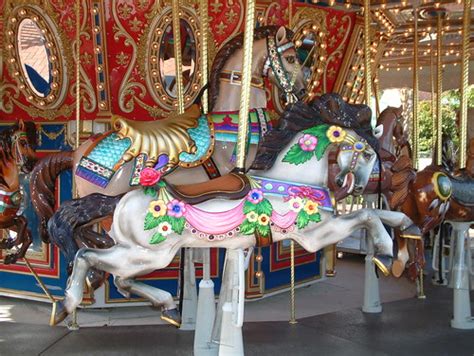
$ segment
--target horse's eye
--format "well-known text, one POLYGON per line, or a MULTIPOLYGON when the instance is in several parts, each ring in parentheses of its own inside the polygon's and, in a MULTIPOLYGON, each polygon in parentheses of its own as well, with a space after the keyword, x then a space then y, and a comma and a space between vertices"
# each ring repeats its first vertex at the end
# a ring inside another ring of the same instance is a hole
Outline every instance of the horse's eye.
POLYGON ((290 64, 294 64, 295 62, 295 56, 291 55, 286 57, 286 61, 290 64))
POLYGON ((363 156, 366 160, 370 160, 372 158, 372 154, 371 154, 367 152, 363 152, 363 156))

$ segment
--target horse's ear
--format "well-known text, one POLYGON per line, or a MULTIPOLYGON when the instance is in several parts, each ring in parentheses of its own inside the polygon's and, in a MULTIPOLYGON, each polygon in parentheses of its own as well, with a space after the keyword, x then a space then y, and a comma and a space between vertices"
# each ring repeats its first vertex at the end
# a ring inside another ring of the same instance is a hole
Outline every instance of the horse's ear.
POLYGON ((278 30, 276 34, 276 43, 277 47, 282 45, 288 42, 287 33, 286 27, 282 26, 278 29, 278 30))
POLYGON ((22 119, 20 119, 18 123, 19 130, 21 131, 25 131, 25 125, 22 119))
POLYGON ((375 127, 373 131, 374 136, 378 139, 381 137, 382 137, 384 128, 383 125, 379 125, 375 127))

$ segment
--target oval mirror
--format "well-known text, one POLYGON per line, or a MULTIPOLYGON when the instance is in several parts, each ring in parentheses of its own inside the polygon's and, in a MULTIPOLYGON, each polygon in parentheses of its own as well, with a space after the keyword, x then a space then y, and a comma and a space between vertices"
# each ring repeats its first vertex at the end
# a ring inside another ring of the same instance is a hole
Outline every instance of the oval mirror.
MULTIPOLYGON (((165 89, 167 94, 173 98, 177 98, 176 75, 176 64, 174 52, 174 40, 172 28, 172 25, 168 25, 165 30, 160 43, 159 60, 159 64, 162 85, 165 89)), ((189 87, 195 73, 197 56, 196 49, 196 43, 192 29, 186 21, 182 19, 180 20, 181 34, 181 54, 182 62, 183 84, 184 92, 186 92, 189 87)))
POLYGON ((44 98, 50 95, 52 79, 50 57, 49 51, 46 45, 46 39, 37 25, 32 19, 26 18, 20 22, 17 38, 18 44, 18 53, 21 67, 28 84, 33 92, 40 97, 44 98))

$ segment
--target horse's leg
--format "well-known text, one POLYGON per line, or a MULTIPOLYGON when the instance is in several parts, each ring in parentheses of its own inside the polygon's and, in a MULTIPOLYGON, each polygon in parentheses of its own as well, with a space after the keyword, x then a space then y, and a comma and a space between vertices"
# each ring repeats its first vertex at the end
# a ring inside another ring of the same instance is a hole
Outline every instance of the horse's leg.
POLYGON ((15 245, 21 244, 21 248, 17 253, 6 256, 4 262, 6 264, 12 264, 16 262, 19 258, 23 258, 32 242, 31 235, 30 231, 27 228, 27 222, 26 218, 22 216, 18 216, 15 220, 18 230, 15 245))
POLYGON ((392 273, 395 277, 400 278, 403 273, 405 269, 406 264, 409 260, 409 255, 407 241, 405 238, 401 238, 399 232, 396 232, 396 241, 398 248, 397 258, 394 262, 392 268, 392 273))
POLYGON ((114 278, 114 282, 121 294, 128 298, 129 298, 131 293, 148 299, 154 307, 160 307, 162 311, 161 319, 166 321, 179 328, 181 324, 181 317, 172 296, 169 292, 156 288, 130 278, 123 278, 116 276, 114 278))
POLYGON ((413 222, 408 216, 403 213, 394 211, 383 210, 377 209, 372 210, 380 219, 383 223, 388 225, 391 227, 399 228, 401 232, 401 237, 405 238, 420 239, 422 235, 420 230, 413 222))

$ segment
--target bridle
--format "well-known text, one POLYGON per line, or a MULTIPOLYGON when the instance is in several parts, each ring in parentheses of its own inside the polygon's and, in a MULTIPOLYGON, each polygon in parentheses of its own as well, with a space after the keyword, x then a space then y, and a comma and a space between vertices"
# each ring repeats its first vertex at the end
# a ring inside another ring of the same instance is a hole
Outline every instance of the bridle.
POLYGON ((25 132, 15 132, 12 137, 12 148, 14 152, 14 157, 16 165, 21 167, 22 166, 27 162, 27 159, 22 152, 21 145, 22 142, 26 142, 25 147, 29 147, 29 143, 27 135, 25 132))
POLYGON ((340 151, 352 151, 351 161, 348 173, 355 173, 355 169, 357 164, 358 158, 369 146, 367 141, 362 138, 358 138, 348 133, 347 133, 343 142, 340 147, 340 151))
MULTIPOLYGON (((295 84, 297 76, 301 68, 297 61, 295 60, 293 73, 289 73, 285 68, 282 58, 282 54, 291 49, 295 48, 294 43, 290 41, 280 46, 276 46, 276 40, 275 36, 267 36, 266 41, 268 54, 265 60, 262 72, 262 77, 268 77, 271 68, 279 87, 284 91, 287 103, 291 103, 297 101, 297 96, 295 92, 295 84)), ((226 81, 233 85, 241 85, 242 81, 242 72, 235 70, 230 71, 222 71, 220 75, 220 80, 226 81)), ((260 89, 264 90, 264 83, 261 78, 253 77, 251 79, 251 86, 260 89)))

